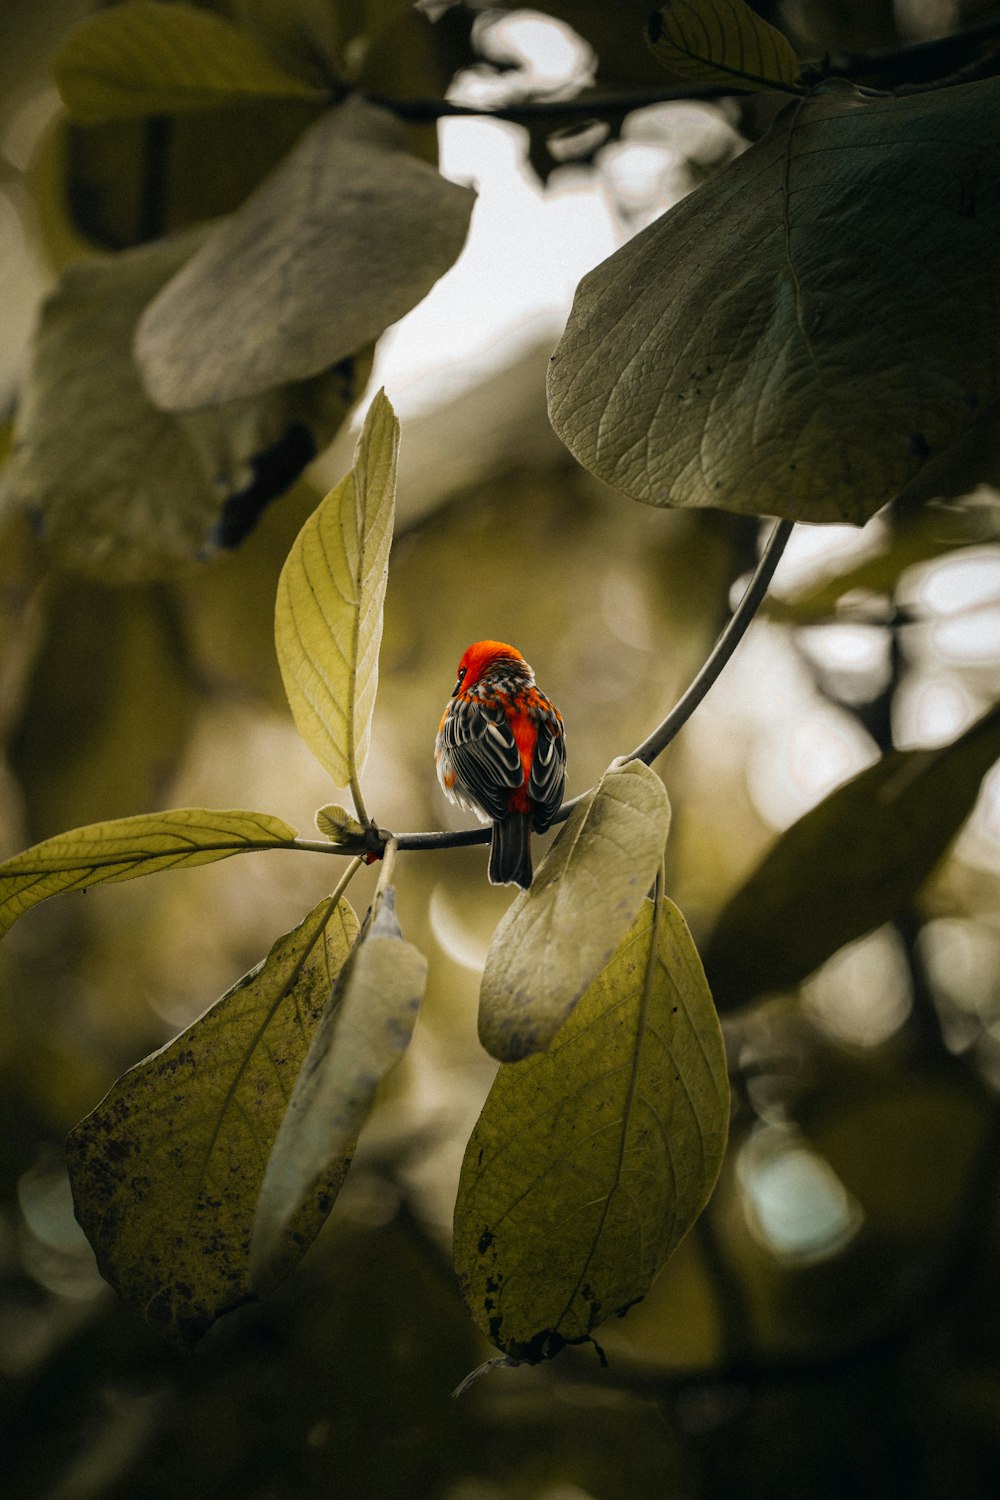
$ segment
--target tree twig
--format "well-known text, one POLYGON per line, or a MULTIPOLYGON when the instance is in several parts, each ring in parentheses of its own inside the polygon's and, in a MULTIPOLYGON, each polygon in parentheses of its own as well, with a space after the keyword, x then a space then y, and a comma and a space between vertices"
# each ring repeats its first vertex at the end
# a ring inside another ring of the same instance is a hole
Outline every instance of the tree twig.
POLYGON ((667 85, 658 88, 607 93, 589 92, 564 100, 526 100, 495 106, 466 104, 428 98, 400 100, 367 92, 364 98, 409 123, 430 123, 443 118, 484 117, 518 123, 549 119, 558 124, 567 117, 589 118, 614 113, 623 114, 655 104, 687 101, 708 102, 748 91, 729 86, 706 84, 667 85))
POLYGON ((740 602, 701 669, 674 708, 648 738, 629 755, 625 760, 641 760, 648 765, 662 752, 683 726, 710 690, 734 652, 761 604, 792 530, 794 522, 783 519, 776 524, 763 551, 757 567, 740 602))
MULTIPOLYGON (((429 98, 399 99, 368 92, 364 97, 409 123, 430 123, 443 118, 476 116, 520 123, 622 113, 660 103, 693 101, 708 102, 752 92, 733 85, 665 83, 663 87, 613 93, 587 92, 566 100, 524 100, 493 107, 429 98)), ((876 75, 884 87, 892 87, 895 79, 904 87, 918 80, 935 79, 935 69, 943 70, 936 78, 941 85, 960 80, 968 67, 979 71, 981 60, 959 61, 962 51, 1000 38, 1000 19, 994 19, 947 35, 887 49, 879 49, 803 66, 803 77, 808 82, 818 82, 829 77, 846 77, 856 81, 876 75)))
POLYGON ((372 824, 367 812, 359 780, 352 755, 351 766, 350 789, 358 821, 367 826, 372 824))

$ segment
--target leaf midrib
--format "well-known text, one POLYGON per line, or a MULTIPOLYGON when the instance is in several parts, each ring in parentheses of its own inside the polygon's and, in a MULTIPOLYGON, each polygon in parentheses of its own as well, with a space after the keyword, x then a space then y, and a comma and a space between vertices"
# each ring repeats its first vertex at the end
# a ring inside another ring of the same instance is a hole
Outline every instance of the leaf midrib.
POLYGON ((662 895, 659 891, 655 900, 649 929, 649 945, 638 1012, 628 1087, 620 1121, 621 1130, 618 1153, 611 1187, 604 1201, 591 1244, 576 1281, 554 1326, 557 1332, 571 1312, 594 1257, 599 1249, 613 1200, 621 1185, 631 1118, 638 1091, 640 1068, 659 949, 659 938, 663 901, 662 895))

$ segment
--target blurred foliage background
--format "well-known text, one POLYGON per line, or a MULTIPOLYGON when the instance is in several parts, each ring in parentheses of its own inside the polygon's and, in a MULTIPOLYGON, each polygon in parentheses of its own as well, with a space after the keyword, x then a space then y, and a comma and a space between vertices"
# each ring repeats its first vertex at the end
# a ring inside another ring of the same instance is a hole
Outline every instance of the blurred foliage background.
MULTIPOLYGON (((475 1500, 622 1500, 677 1496, 995 1496, 1000 1478, 1000 1300, 997 1293, 1000 1040, 1000 780, 994 770, 951 852, 908 911, 834 956, 796 992, 767 995, 725 1016, 736 1103, 729 1159, 710 1208, 642 1305, 600 1335, 610 1368, 583 1349, 544 1368, 498 1371, 455 1403, 450 1390, 484 1355, 459 1299, 448 1261, 449 1220, 462 1150, 493 1073, 474 1032, 479 968, 508 894, 486 886, 483 848, 400 856, 399 905, 406 934, 431 957, 431 984, 413 1048, 389 1081, 333 1218, 297 1274, 266 1305, 227 1316, 189 1357, 169 1351, 116 1303, 73 1219, 60 1141, 121 1072, 200 1013, 329 887, 330 862, 278 853, 60 900, 31 913, 0 948, 0 1485, 8 1496, 71 1500, 340 1495, 475 1500)), ((764 104, 638 110, 597 141, 509 124, 451 121, 440 132, 442 167, 481 191, 466 259, 380 348, 375 369, 404 418, 399 527, 391 567, 368 802, 382 826, 456 827, 432 777, 432 739, 463 648, 478 636, 513 640, 533 664, 569 724, 570 793, 581 792, 665 712, 703 660, 758 549, 757 523, 712 513, 656 514, 613 496, 572 463, 546 423, 543 369, 576 277, 761 131, 764 104)), ((350 462, 345 431, 233 552, 162 581, 112 587, 60 568, 20 516, 5 520, 0 568, 0 839, 7 854, 67 827, 170 805, 259 806, 306 830, 331 791, 292 729, 275 664, 270 623, 276 578, 289 543, 321 492, 350 462)), ((985 488, 955 506, 879 516, 864 529, 799 529, 778 572, 773 599, 716 688, 660 764, 675 809, 668 886, 699 939, 777 834, 886 749, 948 743, 1000 694, 999 496, 985 488)), ((226 116, 207 137, 178 140, 168 182, 149 182, 149 130, 67 127, 51 84, 49 59, 87 0, 0 2, 0 404, 11 416, 38 300, 71 254, 132 245, 235 204, 302 126, 288 105, 261 124, 226 116)), ((557 91, 582 63, 565 4, 482 12, 449 97, 496 104, 557 91)), ((998 6, 964 0, 788 0, 755 7, 789 32, 804 56, 896 46, 997 17, 998 6)), ((441 85, 415 53, 397 47, 398 97, 433 97, 441 85)), ((600 78, 620 79, 608 24, 600 78)), ((297 13, 322 19, 323 0, 297 0, 297 13)))

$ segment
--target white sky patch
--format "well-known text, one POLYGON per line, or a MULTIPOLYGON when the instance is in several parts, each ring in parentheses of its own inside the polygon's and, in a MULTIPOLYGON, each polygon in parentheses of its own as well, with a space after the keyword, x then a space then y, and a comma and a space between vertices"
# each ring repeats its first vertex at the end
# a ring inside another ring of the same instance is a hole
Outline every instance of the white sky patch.
POLYGON ((618 566, 611 566, 599 585, 599 596, 601 618, 607 630, 625 644, 639 651, 652 651, 655 645, 647 602, 642 587, 630 571, 618 566))
POLYGON ((916 614, 930 620, 929 645, 940 660, 957 665, 975 665, 994 660, 1000 652, 1000 549, 984 547, 943 558, 917 571, 905 590, 906 601, 916 614))
POLYGON ((824 964, 803 986, 803 1000, 806 1010, 838 1041, 855 1047, 875 1047, 886 1041, 902 1027, 911 1011, 912 995, 908 967, 899 934, 887 926, 843 948, 824 964))
POLYGON ((956 678, 932 671, 916 671, 907 674, 897 689, 893 701, 893 738, 898 749, 929 748, 950 743, 967 728, 985 705, 975 701, 956 678))
POLYGON ((749 1137, 738 1154, 737 1171, 747 1221, 756 1238, 779 1259, 800 1264, 814 1264, 838 1254, 854 1238, 864 1222, 863 1211, 829 1164, 792 1127, 764 1127, 749 1137))
POLYGON ((1000 932, 982 922, 968 918, 946 918, 931 919, 921 930, 919 943, 935 989, 948 1005, 989 1025, 997 1035, 1000 1022, 1000 995, 996 977, 1000 970, 1000 932))
POLYGON ((817 699, 796 702, 791 712, 762 727, 747 762, 747 784, 758 811, 773 828, 784 830, 842 784, 879 759, 873 740, 849 714, 817 699))
POLYGON ((651 198, 660 194, 668 175, 675 165, 673 153, 666 153, 661 145, 641 140, 623 140, 609 145, 603 157, 603 166, 617 195, 630 206, 643 207, 651 198))
POLYGON ((824 579, 846 571, 848 567, 878 553, 884 547, 886 534, 885 525, 879 517, 874 517, 864 528, 835 524, 810 526, 798 524, 790 537, 771 588, 776 597, 788 598, 817 584, 824 579))
POLYGON ((474 69, 458 76, 448 98, 470 99, 482 104, 486 93, 496 104, 500 98, 520 97, 529 92, 533 95, 565 97, 593 81, 596 59, 592 48, 568 25, 542 12, 525 9, 514 14, 492 16, 476 28, 476 39, 484 55, 494 61, 516 64, 516 75, 488 76, 474 69))
POLYGON ((798 630, 797 639, 800 648, 826 677, 838 700, 848 704, 867 702, 875 698, 887 685, 891 676, 890 636, 887 630, 878 626, 852 623, 834 623, 798 630))
POLYGON ((996 766, 987 775, 983 782, 978 799, 972 814, 964 826, 955 846, 955 856, 970 867, 992 874, 1000 874, 1000 766, 996 766))
POLYGON ((854 732, 853 722, 835 711, 831 715, 821 710, 815 712, 795 726, 788 740, 787 765, 790 796, 811 806, 876 759, 874 748, 867 745, 864 736, 854 732))
POLYGON ((925 612, 938 617, 948 617, 988 604, 1000 604, 1000 550, 981 548, 946 557, 926 566, 914 591, 915 604, 925 612))
POLYGON ((815 629, 809 633, 809 653, 828 666, 853 671, 866 671, 878 665, 885 651, 885 636, 882 630, 868 625, 849 623, 836 623, 815 629))
POLYGON ((474 184, 479 194, 466 246, 456 264, 411 313, 389 330, 380 342, 371 389, 385 385, 398 409, 407 416, 442 404, 466 387, 477 384, 543 337, 556 341, 565 322, 579 279, 618 247, 622 236, 610 199, 600 180, 582 172, 562 171, 559 185, 545 193, 525 168, 523 132, 505 122, 481 119, 448 119, 441 124, 441 172, 452 181, 474 184))

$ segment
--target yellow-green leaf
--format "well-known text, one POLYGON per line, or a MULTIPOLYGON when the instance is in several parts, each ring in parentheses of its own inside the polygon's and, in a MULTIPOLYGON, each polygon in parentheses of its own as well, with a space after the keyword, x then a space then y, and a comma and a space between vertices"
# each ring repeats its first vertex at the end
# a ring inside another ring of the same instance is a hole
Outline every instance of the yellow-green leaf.
POLYGON ((366 831, 364 826, 343 807, 336 804, 329 804, 317 810, 315 820, 318 830, 334 844, 345 843, 352 844, 364 839, 366 831))
POLYGON ((152 115, 216 108, 245 101, 273 98, 323 100, 324 93, 276 64, 259 45, 251 33, 207 11, 182 3, 160 3, 156 0, 133 0, 128 4, 102 10, 81 22, 67 37, 53 62, 56 83, 72 117, 87 124, 152 115))
POLYGON ((251 811, 184 808, 94 824, 75 829, 42 842, 0 864, 0 936, 26 911, 50 896, 103 883, 126 880, 171 869, 199 865, 246 852, 289 847, 297 836, 294 829, 275 817, 251 811))
POLYGON ((720 1029, 697 954, 683 919, 671 902, 646 902, 606 968, 589 988, 548 1053, 501 1068, 465 1153, 455 1217, 455 1263, 462 1291, 477 1324, 498 1348, 519 1359, 536 1361, 588 1337, 596 1326, 640 1298, 702 1210, 718 1175, 727 1137, 729 1105, 725 1058, 720 1029))
POLYGON ((344 53, 357 27, 364 23, 351 6, 331 4, 329 0, 213 0, 213 7, 253 33, 273 59, 290 72, 321 87, 342 77, 344 72, 344 53))
MULTIPOLYGON (((220 1315, 252 1297, 248 1258, 254 1207, 272 1141, 334 982, 357 935, 358 923, 348 903, 327 898, 297 927, 277 940, 267 957, 171 1043, 130 1070, 68 1138, 67 1154, 77 1216, 96 1253, 100 1270, 121 1296, 173 1343, 190 1344, 220 1315)), ((346 1171, 346 1161, 334 1163, 288 1225, 270 1264, 272 1283, 292 1268, 324 1222, 346 1171)))
POLYGON ((393 525, 399 425, 388 399, 380 390, 369 409, 357 447, 353 469, 322 501, 295 541, 280 575, 275 612, 275 636, 279 665, 292 712, 303 739, 338 786, 349 786, 361 774, 369 747, 371 718, 376 695, 383 606, 393 525))
POLYGON ((319 119, 236 212, 214 226, 200 252, 153 298, 138 327, 136 351, 146 390, 157 407, 177 412, 249 396, 280 383, 311 377, 372 342, 416 304, 453 263, 464 245, 475 194, 449 181, 407 151, 404 128, 385 111, 354 96, 319 119))
POLYGON ((546 1048, 590 983, 607 962, 652 885, 663 854, 670 823, 670 805, 660 777, 639 761, 610 769, 573 812, 537 870, 531 889, 519 894, 496 929, 486 961, 480 993, 479 1034, 484 1047, 502 1061, 515 1061, 546 1048))
POLYGON ((741 89, 786 91, 796 87, 800 66, 793 48, 784 35, 757 15, 743 0, 667 0, 653 11, 647 22, 647 37, 657 59, 676 77, 694 83, 731 84, 741 89))
POLYGON ((414 946, 404 940, 395 913, 393 887, 387 888, 372 924, 358 944, 335 987, 295 1085, 265 1171, 255 1215, 251 1253, 253 1283, 270 1280, 275 1258, 282 1256, 290 1228, 326 1178, 346 1172, 359 1131, 370 1110, 379 1081, 406 1051, 426 985, 427 961, 414 946))
POLYGON ((556 430, 581 462, 609 484, 646 503, 777 515, 803 521, 862 521, 934 470, 934 493, 947 493, 959 463, 964 484, 1000 477, 996 289, 1000 275, 1000 193, 994 142, 1000 134, 1000 78, 902 98, 866 97, 836 80, 783 111, 770 133, 584 278, 549 374, 550 413, 556 430))

